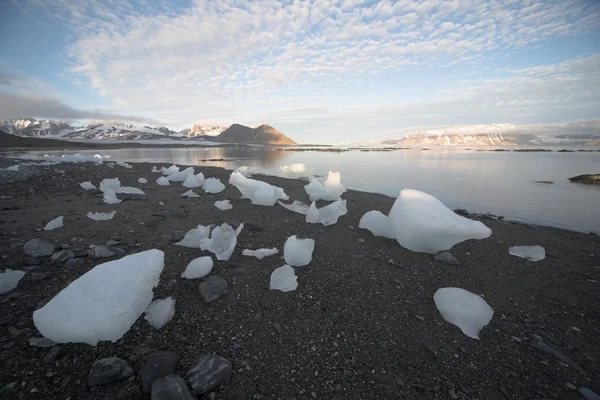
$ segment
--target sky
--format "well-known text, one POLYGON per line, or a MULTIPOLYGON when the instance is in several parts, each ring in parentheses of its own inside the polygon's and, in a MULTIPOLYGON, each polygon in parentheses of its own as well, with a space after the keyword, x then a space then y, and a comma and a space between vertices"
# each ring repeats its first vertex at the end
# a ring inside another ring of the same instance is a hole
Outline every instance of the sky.
POLYGON ((549 126, 575 122, 584 125, 600 118, 600 2, 596 0, 490 0, 486 1, 424 0, 379 1, 351 0, 280 1, 212 0, 4 0, 0 2, 0 118, 29 117, 75 120, 112 119, 180 130, 196 122, 203 125, 240 123, 247 125, 270 124, 299 142, 332 143, 400 137, 412 131, 493 124, 549 126))

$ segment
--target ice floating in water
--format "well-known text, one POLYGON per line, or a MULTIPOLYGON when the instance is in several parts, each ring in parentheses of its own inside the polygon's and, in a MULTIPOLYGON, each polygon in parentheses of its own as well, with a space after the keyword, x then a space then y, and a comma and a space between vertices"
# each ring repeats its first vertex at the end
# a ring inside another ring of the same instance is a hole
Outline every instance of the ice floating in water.
POLYGON ((240 173, 247 178, 250 178, 252 175, 250 169, 251 168, 247 166, 243 166, 238 168, 233 171, 235 173, 240 173))
POLYGON ((145 195, 145 192, 138 188, 132 187, 123 186, 121 187, 115 188, 114 191, 116 193, 131 194, 135 194, 143 196, 145 195))
POLYGON ((324 185, 317 180, 313 178, 308 185, 305 185, 305 190, 309 196, 309 201, 316 201, 320 200, 331 201, 337 201, 346 190, 340 181, 340 173, 330 171, 324 185))
POLYGON ((308 214, 309 210, 309 206, 308 205, 304 203, 299 201, 295 201, 291 204, 285 204, 280 201, 277 202, 283 207, 293 212, 295 212, 304 215, 308 214))
POLYGON ((182 185, 187 188, 196 188, 200 187, 204 185, 205 181, 204 174, 200 173, 196 175, 189 175, 187 179, 184 181, 182 185))
POLYGON ((143 184, 149 183, 147 182, 149 181, 145 178, 141 177, 138 179, 138 183, 143 184))
POLYGON ((374 210, 366 213, 361 219, 359 223, 359 228, 369 230, 374 236, 378 236, 383 237, 394 239, 396 238, 393 228, 392 228, 390 219, 385 215, 379 211, 374 210))
POLYGON ((126 162, 122 161, 116 161, 116 164, 125 168, 130 169, 132 168, 132 166, 126 162))
POLYGON ((204 189, 206 193, 213 193, 213 194, 222 192, 225 188, 225 185, 217 178, 207 178, 204 183, 203 188, 204 189))
POLYGON ((15 172, 19 171, 19 166, 18 164, 11 166, 10 166, 4 169, 7 171, 11 171, 15 172))
POLYGON ((294 235, 287 239, 284 245, 284 258, 287 264, 294 266, 304 266, 310 263, 314 249, 315 241, 312 239, 299 239, 294 235))
POLYGON ((313 178, 313 169, 306 168, 305 164, 297 163, 296 164, 292 164, 288 166, 281 166, 280 169, 284 177, 296 179, 297 178, 301 178, 305 177, 311 179, 313 178))
POLYGON ((187 266, 181 277, 187 279, 196 279, 201 278, 209 274, 213 267, 213 261, 211 257, 207 256, 203 256, 195 259, 190 262, 187 266))
POLYGON ((47 155, 41 156, 25 155, 14 157, 23 160, 42 161, 46 161, 58 163, 73 163, 90 162, 99 164, 103 164, 103 159, 97 155, 89 157, 78 153, 72 155, 52 156, 47 155))
POLYGON ((306 222, 311 223, 320 223, 326 226, 334 224, 338 221, 339 217, 344 215, 347 213, 346 202, 345 198, 339 200, 319 209, 318 210, 314 201, 313 201, 309 210, 306 216, 306 222))
POLYGON ((98 265, 74 281, 40 309, 32 313, 35 326, 44 337, 60 343, 87 343, 94 346, 99 341, 106 340, 115 341, 121 338, 146 309, 152 300, 154 287, 158 284, 160 275, 164 266, 164 252, 154 249, 98 265))
POLYGON ((190 176, 194 176, 195 172, 193 167, 189 167, 185 169, 185 170, 171 174, 167 176, 167 179, 172 182, 183 182, 187 180, 190 176))
POLYGON ((23 271, 18 270, 14 271, 10 269, 6 269, 4 273, 0 273, 0 294, 5 293, 15 288, 20 280, 26 273, 23 271))
POLYGON ((214 228, 211 233, 210 239, 200 239, 200 246, 201 250, 207 250, 215 254, 218 260, 228 260, 233 252, 237 243, 237 237, 245 225, 242 222, 235 231, 229 224, 225 223, 214 228))
POLYGON ((121 202, 123 200, 118 199, 114 190, 110 189, 105 189, 103 196, 103 199, 104 203, 109 204, 117 204, 121 202))
POLYGON ((277 248, 267 249, 269 248, 260 248, 262 249, 252 250, 246 249, 241 253, 245 256, 251 256, 255 257, 260 260, 261 260, 266 257, 271 255, 278 254, 279 252, 277 248))
POLYGON ((515 256, 520 257, 526 259, 530 261, 539 261, 545 259, 545 249, 541 246, 536 245, 532 246, 519 246, 509 247, 509 254, 515 256))
POLYGON ((448 250, 456 244, 469 239, 484 239, 491 235, 491 230, 482 223, 459 216, 434 197, 423 192, 410 189, 403 189, 393 205, 389 215, 390 221, 397 240, 402 247, 418 252, 435 253, 448 250))
POLYGON ((295 291, 298 285, 297 280, 294 269, 290 265, 285 265, 276 269, 275 269, 271 275, 270 282, 270 290, 279 290, 283 292, 295 291))
POLYGON ((271 185, 265 182, 247 178, 239 172, 233 172, 230 177, 229 183, 237 187, 242 194, 242 198, 247 198, 251 200, 252 204, 266 206, 272 206, 276 203, 278 199, 283 199, 287 198, 282 188, 271 185))
POLYGON ((156 181, 157 184, 163 186, 170 185, 169 181, 165 177, 161 176, 156 181))
POLYGON ((148 321, 151 326, 156 329, 159 330, 167 324, 173 317, 175 313, 175 305, 176 301, 171 297, 168 297, 163 299, 159 299, 152 301, 146 310, 146 314, 144 318, 148 321))
POLYGON ((479 339, 479 331, 491 321, 493 314, 492 308, 481 297, 461 288, 454 288, 450 287, 438 289, 434 295, 434 301, 438 310, 446 321, 459 327, 464 334, 475 339, 479 339))
POLYGON ((179 167, 175 165, 173 165, 168 168, 166 168, 162 167, 160 171, 161 171, 163 175, 168 176, 173 174, 179 172, 179 167))
POLYGON ((89 190, 96 189, 96 185, 95 187, 91 182, 87 181, 86 182, 82 182, 80 185, 80 187, 86 190, 89 190))
POLYGON ((109 189, 114 190, 120 187, 121 185, 121 181, 117 178, 113 178, 115 179, 106 179, 102 180, 99 187, 102 192, 104 192, 109 189))
POLYGON ((199 195, 192 190, 190 190, 182 194, 183 197, 192 198, 196 198, 200 197, 199 195))
POLYGON ((182 240, 174 244, 176 245, 193 248, 199 248, 201 240, 209 237, 210 233, 210 226, 197 225, 197 228, 192 229, 187 232, 182 240))
POLYGON ((49 230, 53 230, 64 226, 63 220, 63 216, 60 216, 56 218, 47 223, 45 227, 42 229, 47 231, 49 230))
POLYGON ((234 207, 230 204, 230 200, 224 200, 220 201, 215 201, 214 205, 218 208, 223 211, 228 210, 233 208, 234 207))
POLYGON ((88 212, 87 217, 93 220, 98 221, 102 221, 111 220, 114 216, 116 213, 116 211, 113 211, 109 213, 93 212, 88 212))

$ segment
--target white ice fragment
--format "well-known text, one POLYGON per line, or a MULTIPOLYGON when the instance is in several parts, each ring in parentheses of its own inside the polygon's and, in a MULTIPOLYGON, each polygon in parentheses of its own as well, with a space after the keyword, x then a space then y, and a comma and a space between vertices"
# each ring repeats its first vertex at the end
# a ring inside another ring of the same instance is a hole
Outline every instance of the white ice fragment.
POLYGON ((279 252, 277 248, 267 249, 269 248, 263 248, 255 250, 244 249, 242 253, 245 256, 252 256, 257 258, 257 259, 261 260, 266 257, 271 255, 278 254, 279 252))
POLYGON ((324 200, 327 201, 336 201, 340 198, 337 196, 322 185, 318 180, 313 178, 310 183, 304 186, 305 190, 309 196, 309 200, 312 201, 324 200))
POLYGON ((213 261, 211 257, 207 256, 203 256, 195 259, 190 262, 187 266, 181 277, 187 279, 198 279, 203 277, 209 274, 213 267, 213 261))
POLYGON ((446 321, 459 327, 464 334, 475 339, 479 339, 479 331, 491 321, 493 314, 492 308, 481 297, 461 288, 449 287, 438 289, 434 295, 434 301, 438 310, 446 321))
POLYGON ((94 212, 88 212, 87 217, 93 220, 98 221, 102 221, 111 220, 114 216, 116 213, 116 211, 113 211, 108 213, 94 212))
POLYGON ((192 198, 199 198, 200 196, 192 190, 188 190, 188 191, 182 194, 183 197, 192 198))
POLYGON ((130 169, 132 168, 132 166, 126 162, 122 161, 116 161, 116 164, 125 168, 130 169))
POLYGON ((153 297, 153 288, 157 285, 164 266, 164 252, 154 249, 124 257, 120 259, 98 265, 74 281, 40 309, 36 310, 33 314, 34 323, 39 332, 45 337, 59 343, 87 343, 95 346, 98 341, 106 340, 115 341, 121 338, 146 309, 153 297))
POLYGON ((160 176, 156 181, 157 184, 163 186, 170 185, 169 181, 164 176, 160 176))
POLYGON ((418 252, 435 253, 448 250, 456 244, 469 239, 484 239, 491 235, 491 230, 482 223, 459 216, 434 197, 423 192, 410 189, 403 189, 393 205, 389 215, 390 221, 397 240, 402 247, 418 252))
POLYGON ((11 171, 15 172, 19 171, 19 165, 17 164, 6 168, 4 169, 7 171, 11 171))
POLYGON ((288 265, 284 265, 276 269, 275 269, 271 275, 270 280, 270 290, 279 290, 283 292, 295 291, 298 285, 297 280, 294 269, 288 265))
POLYGON ((96 185, 95 187, 91 182, 87 181, 86 182, 82 182, 80 185, 80 187, 86 190, 89 190, 96 189, 96 185))
POLYGON ((311 223, 320 223, 326 226, 334 224, 338 221, 339 217, 345 215, 347 212, 346 203, 346 199, 340 199, 324 207, 317 209, 315 201, 313 201, 309 210, 306 216, 306 222, 311 223))
POLYGON ((167 176, 167 179, 172 182, 183 182, 187 180, 190 176, 194 176, 195 172, 193 167, 189 167, 185 169, 185 170, 171 174, 167 176))
POLYGON ((182 185, 187 188, 196 188, 200 187, 204 185, 205 181, 204 175, 201 173, 196 174, 198 175, 189 175, 187 179, 184 181, 182 185))
POLYGON ((192 229, 187 232, 182 240, 174 244, 176 245, 193 248, 198 248, 201 240, 209 237, 210 233, 210 226, 197 225, 197 228, 192 229))
POLYGON ((48 222, 44 228, 42 229, 47 231, 49 230, 53 230, 64 226, 63 220, 63 216, 60 216, 48 222))
POLYGON ((163 169, 157 169, 157 167, 156 166, 152 166, 151 172, 154 173, 162 173, 163 171, 163 169))
POLYGON ((517 246, 509 247, 509 254, 515 256, 520 257, 526 259, 530 261, 539 261, 545 259, 545 250, 542 246, 536 245, 531 246, 517 246))
POLYGON ((279 199, 287 197, 284 192, 283 189, 269 184, 265 182, 247 178, 242 173, 234 172, 230 175, 229 183, 237 187, 242 194, 242 198, 246 198, 251 200, 252 204, 266 206, 273 206, 277 201, 279 199))
POLYGON ((305 164, 299 163, 295 163, 297 164, 292 164, 288 166, 281 166, 280 169, 284 177, 289 178, 297 179, 298 178, 306 178, 313 179, 313 169, 306 168, 305 164))
POLYGON ((200 239, 200 250, 207 250, 215 254, 218 260, 228 260, 233 252, 237 243, 237 237, 245 225, 242 222, 235 231, 228 223, 223 223, 223 224, 214 228, 211 233, 210 239, 200 239))
POLYGON ((233 172, 240 173, 247 178, 250 178, 252 175, 250 169, 251 168, 247 166, 243 166, 234 170, 233 172))
POLYGON ((307 214, 309 210, 309 206, 308 205, 304 203, 299 201, 295 201, 291 204, 287 204, 283 203, 280 201, 278 201, 278 205, 279 204, 283 207, 293 212, 299 213, 300 214, 305 215, 307 214))
POLYGON ((176 301, 172 297, 168 297, 163 299, 159 299, 152 301, 146 310, 146 314, 144 318, 148 321, 151 326, 156 329, 159 330, 167 324, 173 317, 175 313, 175 305, 176 301))
POLYGON ((17 286, 19 281, 26 273, 23 271, 18 270, 14 271, 10 269, 6 269, 4 273, 0 273, 0 294, 5 293, 13 289, 17 286))
POLYGON ((179 167, 175 165, 173 165, 168 168, 166 168, 162 167, 161 170, 162 174, 166 176, 172 175, 173 174, 179 172, 179 167))
POLYGON ((213 193, 213 194, 222 192, 225 188, 225 185, 217 178, 207 178, 204 183, 203 188, 204 189, 206 193, 213 193))
POLYGON ((145 178, 141 177, 138 179, 138 183, 143 184, 149 183, 147 182, 149 181, 145 178))
POLYGON ((115 189, 120 187, 121 185, 121 181, 117 178, 113 178, 115 179, 106 179, 102 180, 99 186, 100 190, 100 191, 104 192, 107 190, 115 190, 115 189))
POLYGON ((107 204, 117 204, 121 202, 123 200, 118 199, 114 190, 110 189, 105 189, 104 192, 103 197, 103 201, 107 204))
POLYGON ((313 239, 299 239, 294 235, 287 239, 284 245, 284 258, 287 264, 294 266, 304 266, 310 263, 312 259, 312 254, 314 250, 315 242, 313 239))
POLYGON ((114 189, 114 192, 118 194, 121 193, 126 194, 130 194, 145 195, 145 192, 138 188, 132 187, 123 186, 114 189))
POLYGON ((389 218, 385 215, 379 211, 372 210, 366 213, 361 219, 359 223, 359 228, 368 230, 375 236, 384 237, 393 239, 397 238, 392 228, 391 222, 389 218))
POLYGON ((341 182, 341 174, 338 172, 332 172, 330 171, 326 180, 324 186, 329 192, 338 197, 345 192, 347 191, 341 182))
POLYGON ((234 207, 230 204, 230 200, 224 200, 220 201, 215 201, 214 205, 218 208, 223 211, 228 210, 233 208, 234 207))

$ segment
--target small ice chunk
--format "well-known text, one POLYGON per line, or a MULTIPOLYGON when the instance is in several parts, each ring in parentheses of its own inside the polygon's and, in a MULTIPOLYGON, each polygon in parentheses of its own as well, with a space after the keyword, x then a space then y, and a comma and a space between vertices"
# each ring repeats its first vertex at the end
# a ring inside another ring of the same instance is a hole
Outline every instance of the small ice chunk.
POLYGON ((277 202, 283 207, 293 212, 299 213, 300 214, 305 215, 307 214, 309 210, 309 206, 306 204, 300 201, 295 201, 291 204, 287 204, 283 203, 280 201, 277 202))
POLYGON ((388 238, 395 239, 396 237, 391 225, 391 223, 388 217, 379 211, 372 210, 366 213, 361 219, 359 223, 359 228, 368 230, 375 236, 385 237, 388 238))
POLYGON ((175 313, 175 305, 176 301, 172 297, 168 297, 163 299, 159 299, 152 301, 146 310, 144 319, 146 319, 153 328, 159 330, 167 324, 173 317, 175 313))
POLYGON ((20 280, 26 273, 26 272, 18 270, 14 271, 10 269, 6 269, 4 273, 0 273, 0 294, 5 293, 15 288, 20 280))
POLYGON ((44 228, 42 229, 47 231, 49 230, 53 230, 64 226, 63 220, 63 216, 60 216, 48 222, 44 228))
POLYGON ((201 187, 205 184, 205 179, 203 173, 200 173, 196 175, 189 175, 188 178, 184 181, 182 185, 187 188, 196 188, 201 187))
POLYGON ((192 229, 187 232, 182 240, 174 244, 176 245, 193 248, 199 248, 201 240, 209 237, 210 233, 210 226, 197 225, 197 228, 192 229))
POLYGON ((93 220, 98 221, 102 221, 111 220, 114 216, 116 213, 116 211, 113 211, 108 213, 94 212, 88 212, 87 217, 93 220))
POLYGON ((526 259, 530 261, 539 261, 545 259, 545 250, 542 246, 536 245, 531 246, 517 246, 509 247, 509 254, 515 256, 520 257, 526 259))
POLYGON ((434 295, 434 301, 438 310, 446 321, 459 327, 464 334, 475 339, 479 339, 479 331, 491 321, 493 314, 493 310, 482 297, 460 288, 449 287, 438 289, 434 295))
POLYGON ((330 171, 326 180, 324 186, 329 192, 338 197, 345 192, 347 191, 341 182, 341 174, 338 172, 332 172, 330 171))
POLYGON ((213 194, 222 192, 225 188, 225 185, 217 178, 207 178, 204 183, 203 188, 204 189, 206 193, 213 193, 213 194))
POLYGON ((270 279, 270 290, 279 290, 283 292, 287 292, 296 290, 298 285, 297 281, 297 277, 294 270, 291 266, 287 265, 283 265, 272 272, 270 279))
POLYGON ((229 183, 237 187, 242 194, 242 198, 246 198, 251 200, 252 204, 266 206, 272 206, 276 203, 278 199, 284 199, 286 196, 283 189, 269 184, 265 182, 247 178, 239 172, 233 172, 230 177, 229 183))
POLYGON ((233 208, 234 207, 230 204, 230 200, 223 200, 219 201, 215 201, 214 205, 218 208, 223 211, 228 210, 233 208))
POLYGON ((143 184, 149 183, 148 182, 148 180, 146 178, 142 177, 141 177, 138 179, 138 183, 143 184))
POLYGON ((162 167, 161 170, 162 174, 166 176, 172 175, 173 174, 179 172, 179 167, 175 165, 173 165, 168 168, 166 168, 162 167))
POLYGON ((240 173, 247 178, 250 178, 252 175, 250 169, 251 168, 247 166, 243 166, 234 170, 233 172, 240 173))
POLYGON ((306 168, 305 164, 301 163, 295 163, 297 164, 292 164, 288 166, 281 166, 280 169, 284 177, 289 178, 297 179, 298 178, 306 178, 313 179, 313 169, 306 168))
POLYGON ((185 170, 171 174, 167 176, 167 179, 172 182, 183 182, 187 180, 190 176, 194 176, 195 172, 193 167, 189 167, 185 169, 185 170))
POLYGON ((294 266, 304 266, 310 263, 312 259, 312 254, 314 250, 315 242, 313 239, 297 239, 295 234, 287 239, 284 245, 284 258, 287 264, 294 266))
POLYGON ((237 237, 245 225, 242 222, 235 231, 228 223, 223 223, 223 224, 214 228, 211 233, 210 239, 200 239, 200 250, 207 250, 215 254, 218 260, 228 260, 233 252, 237 243, 237 237))
POLYGON ((125 168, 130 169, 132 168, 132 166, 126 162, 122 161, 116 161, 116 164, 125 168))
POLYGON ((192 190, 188 190, 188 191, 182 194, 181 196, 189 198, 199 198, 200 196, 192 190))
POLYGON ((7 171, 11 171, 15 172, 19 171, 19 165, 17 164, 6 168, 4 169, 7 171))
POLYGON ((347 211, 345 199, 340 199, 318 210, 314 201, 313 201, 309 210, 306 216, 306 222, 311 223, 322 223, 325 227, 336 223, 340 216, 346 215, 347 211))
POLYGON ((122 186, 124 187, 119 187, 115 189, 114 190, 115 193, 120 194, 118 193, 129 194, 134 194, 144 196, 145 192, 138 188, 132 187, 122 186))
POLYGON ((170 185, 168 179, 163 176, 160 176, 156 181, 157 184, 163 186, 170 185))
POLYGON ((91 182, 87 181, 86 182, 82 182, 80 185, 80 187, 86 190, 89 190, 96 189, 96 185, 95 187, 91 182))
POLYGON ((198 279, 203 277, 209 274, 213 267, 213 261, 211 257, 207 256, 203 256, 195 259, 190 262, 187 266, 181 277, 187 279, 198 279))
POLYGON ((115 189, 120 187, 121 183, 119 179, 117 178, 113 178, 115 179, 106 179, 102 180, 99 187, 102 192, 106 192, 105 191, 110 189, 115 190, 115 189))
POLYGON ((33 313, 34 324, 40 333, 45 337, 59 343, 85 343, 96 345, 98 341, 106 340, 115 341, 121 338, 146 309, 152 300, 154 287, 158 284, 160 275, 164 266, 164 252, 154 249, 124 257, 120 259, 98 265, 74 281, 60 292, 43 307, 33 313))
POLYGON ((277 248, 267 249, 269 248, 263 248, 255 250, 244 249, 242 253, 245 256, 252 256, 257 258, 257 259, 261 260, 266 257, 271 255, 278 254, 279 252, 277 248))
POLYGON ((340 198, 337 196, 322 185, 318 180, 313 178, 310 183, 304 186, 306 192, 309 196, 309 200, 312 201, 324 200, 327 201, 336 201, 340 198))
POLYGON ((162 173, 163 171, 163 169, 159 169, 155 166, 152 166, 151 172, 154 173, 162 173))
POLYGON ((110 189, 105 189, 103 196, 103 199, 104 203, 109 204, 117 204, 121 202, 123 200, 118 199, 114 190, 110 189))

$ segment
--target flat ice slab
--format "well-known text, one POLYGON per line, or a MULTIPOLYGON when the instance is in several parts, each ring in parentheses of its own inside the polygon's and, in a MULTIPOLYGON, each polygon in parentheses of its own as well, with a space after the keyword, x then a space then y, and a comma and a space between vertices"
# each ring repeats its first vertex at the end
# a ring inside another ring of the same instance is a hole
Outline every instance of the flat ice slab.
POLYGON ((290 265, 285 265, 274 270, 270 278, 270 290, 278 290, 284 292, 295 291, 298 285, 297 280, 294 269, 290 265))
POLYGON ((320 223, 325 226, 333 225, 337 222, 340 216, 346 215, 347 211, 345 199, 340 199, 324 207, 317 209, 315 201, 313 201, 308 212, 306 216, 306 222, 311 223, 320 223))
POLYGON ((517 246, 509 247, 509 254, 515 256, 520 257, 526 259, 530 261, 539 261, 545 259, 545 250, 542 246, 536 245, 531 246, 517 246))
POLYGON ((310 263, 314 249, 315 241, 312 239, 298 239, 295 234, 287 239, 284 245, 284 258, 287 264, 294 266, 304 266, 310 263))
POLYGON ((116 211, 113 211, 108 213, 94 212, 88 212, 87 217, 93 220, 98 221, 102 221, 111 220, 114 216, 116 213, 116 211))
POLYGON ((215 254, 218 260, 228 260, 233 252, 237 243, 237 237, 244 227, 243 222, 235 231, 229 224, 225 223, 214 228, 209 239, 200 239, 200 250, 207 250, 215 254))
POLYGON ((184 193, 181 195, 182 197, 191 198, 199 198, 200 196, 192 190, 188 190, 188 191, 184 193))
POLYGON ((199 248, 201 240, 209 237, 210 233, 210 226, 197 225, 197 228, 192 229, 187 232, 182 240, 174 244, 176 245, 193 248, 199 248))
POLYGON ((434 301, 438 310, 446 321, 459 327, 464 334, 475 339, 479 339, 479 331, 491 321, 493 314, 493 310, 483 298, 468 291, 460 288, 449 287, 438 289, 434 295, 434 301))
POLYGON ((269 184, 265 182, 247 178, 242 174, 238 172, 233 172, 230 177, 229 182, 230 184, 235 186, 242 193, 242 198, 246 198, 251 200, 252 204, 266 206, 272 206, 276 203, 278 199, 283 199, 287 198, 283 189, 269 184))
POLYGON ((146 310, 146 314, 144 318, 148 321, 151 326, 156 329, 159 330, 167 324, 173 317, 175 313, 175 307, 176 301, 172 297, 168 297, 163 299, 159 299, 152 301, 146 310))
POLYGON ((4 273, 0 273, 0 294, 5 293, 15 288, 20 280, 26 273, 26 272, 18 270, 14 271, 10 269, 6 269, 4 273))
POLYGON ((95 187, 91 182, 87 181, 86 182, 82 182, 80 185, 80 187, 86 190, 89 190, 96 189, 96 185, 95 187))
POLYGON ((203 188, 204 189, 206 193, 210 193, 214 194, 222 192, 225 188, 225 185, 217 178, 207 178, 204 183, 203 188))
POLYGON ((115 193, 120 194, 120 193, 127 194, 134 194, 142 196, 146 195, 145 194, 145 192, 138 188, 125 186, 122 186, 117 188, 113 189, 115 193))
POLYGON ((209 274, 213 267, 213 261, 211 257, 207 256, 203 256, 195 259, 190 262, 187 266, 181 277, 187 279, 198 279, 203 277, 209 274))
POLYGON ((47 231, 49 230, 53 230, 64 226, 63 217, 64 216, 60 216, 48 222, 44 228, 42 229, 47 231))
POLYGON ((243 250, 242 255, 247 256, 252 256, 257 258, 261 260, 266 257, 271 255, 278 254, 279 252, 277 248, 267 249, 269 248, 263 248, 255 250, 245 249, 243 250))
POLYGON ((215 201, 214 206, 223 211, 232 209, 233 207, 230 202, 230 200, 223 200, 219 201, 215 201))
POLYGON ((309 209, 310 207, 306 204, 300 201, 295 201, 291 204, 287 204, 283 203, 280 201, 278 201, 278 205, 279 204, 283 207, 293 212, 295 212, 304 215, 308 214, 309 209))
POLYGON ((374 210, 366 213, 361 219, 359 223, 359 228, 368 230, 375 236, 385 237, 388 238, 395 239, 396 237, 392 227, 391 222, 388 217, 379 211, 374 210))

